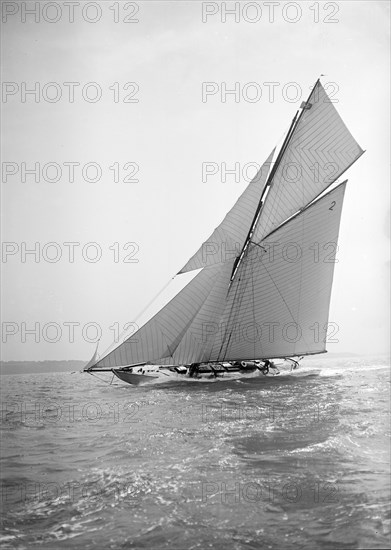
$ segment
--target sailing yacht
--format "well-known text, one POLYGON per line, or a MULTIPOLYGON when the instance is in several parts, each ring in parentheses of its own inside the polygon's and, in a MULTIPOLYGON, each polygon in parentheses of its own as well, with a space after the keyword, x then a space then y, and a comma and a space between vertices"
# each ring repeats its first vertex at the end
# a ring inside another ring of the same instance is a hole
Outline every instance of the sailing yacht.
POLYGON ((95 357, 85 368, 85 373, 111 372, 122 381, 136 385, 150 382, 176 380, 208 380, 273 376, 281 372, 276 361, 295 369, 301 357, 326 352, 330 300, 342 207, 347 180, 339 182, 340 177, 364 152, 348 130, 318 79, 307 99, 296 113, 277 155, 274 148, 256 175, 220 224, 175 276, 194 271, 196 275, 180 292, 134 334, 99 358, 95 357))

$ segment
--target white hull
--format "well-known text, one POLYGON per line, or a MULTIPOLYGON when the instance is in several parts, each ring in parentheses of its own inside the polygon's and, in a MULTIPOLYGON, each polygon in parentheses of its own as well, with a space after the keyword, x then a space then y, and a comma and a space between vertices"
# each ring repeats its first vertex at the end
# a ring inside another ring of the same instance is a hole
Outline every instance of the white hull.
POLYGON ((149 366, 134 368, 130 373, 129 369, 113 369, 112 372, 122 381, 135 386, 150 384, 176 382, 205 382, 228 381, 246 379, 256 379, 271 378, 278 376, 289 374, 292 372, 292 363, 288 362, 278 365, 278 370, 270 369, 270 372, 265 374, 258 369, 246 370, 244 369, 232 372, 228 372, 220 371, 216 373, 210 372, 203 372, 194 374, 190 376, 187 369, 182 373, 178 372, 175 368, 169 368, 165 366, 149 366))
POLYGON ((129 384, 134 385, 141 385, 155 381, 160 380, 160 375, 155 376, 149 375, 135 374, 113 369, 113 373, 121 380, 129 384))

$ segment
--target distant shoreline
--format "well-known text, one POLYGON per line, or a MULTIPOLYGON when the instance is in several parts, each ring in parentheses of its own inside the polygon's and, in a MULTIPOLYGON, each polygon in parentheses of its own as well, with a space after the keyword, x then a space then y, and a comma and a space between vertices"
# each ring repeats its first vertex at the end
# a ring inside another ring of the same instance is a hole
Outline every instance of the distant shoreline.
POLYGON ((74 360, 52 361, 48 360, 48 361, 6 361, 0 363, 0 375, 30 374, 33 373, 53 373, 64 372, 81 371, 88 361, 74 360))
MULTIPOLYGON (((87 360, 52 360, 47 360, 43 361, 2 361, 0 364, 0 375, 30 374, 31 373, 51 373, 64 372, 81 371, 87 363, 87 360)), ((329 358, 368 357, 368 355, 363 355, 355 353, 345 352, 338 353, 334 352, 318 355, 312 355, 305 358, 307 360, 314 360, 318 357, 321 357, 322 359, 329 358)), ((371 356, 387 356, 387 353, 380 353, 378 354, 371 354, 371 356)))

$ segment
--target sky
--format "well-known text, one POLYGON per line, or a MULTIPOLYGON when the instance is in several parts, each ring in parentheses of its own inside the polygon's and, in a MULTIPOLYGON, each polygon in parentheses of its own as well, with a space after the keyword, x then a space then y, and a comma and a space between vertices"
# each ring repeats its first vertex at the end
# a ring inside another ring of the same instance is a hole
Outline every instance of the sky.
MULTIPOLYGON (((349 181, 345 197, 329 318, 339 326, 337 341, 328 345, 329 352, 386 353, 389 349, 389 223, 389 2, 375 0, 331 2, 275 2, 253 2, 171 2, 2 2, 2 49, 2 360, 38 360, 89 359, 100 336, 100 354, 125 329, 132 331, 140 311, 165 286, 216 227, 245 188, 257 162, 260 166, 290 126, 290 121, 318 77, 336 101, 335 106, 365 154, 345 173, 349 181), (218 173, 204 177, 205 163, 214 163, 218 173), (241 177, 221 171, 232 170, 237 162, 241 177), (222 93, 236 85, 240 95, 222 93)), ((172 295, 185 279, 175 279, 167 289, 172 295)))

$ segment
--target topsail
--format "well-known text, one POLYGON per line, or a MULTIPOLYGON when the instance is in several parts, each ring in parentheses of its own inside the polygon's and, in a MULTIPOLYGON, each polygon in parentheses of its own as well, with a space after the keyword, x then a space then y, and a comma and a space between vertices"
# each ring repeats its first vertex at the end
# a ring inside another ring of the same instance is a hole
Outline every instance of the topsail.
POLYGON ((258 242, 287 219, 312 201, 333 183, 362 155, 363 151, 350 133, 324 89, 319 79, 313 89, 307 102, 303 105, 303 109, 272 180, 253 239, 258 242))

